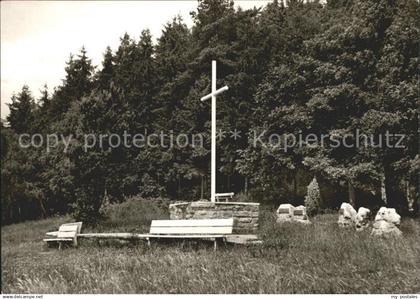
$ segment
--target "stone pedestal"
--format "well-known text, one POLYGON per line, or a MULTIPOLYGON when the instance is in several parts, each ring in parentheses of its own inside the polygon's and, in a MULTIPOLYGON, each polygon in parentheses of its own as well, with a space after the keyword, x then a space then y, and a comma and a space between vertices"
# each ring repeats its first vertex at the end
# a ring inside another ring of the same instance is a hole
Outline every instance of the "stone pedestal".
POLYGON ((293 216, 294 206, 290 204, 281 204, 277 210, 277 223, 292 221, 293 221, 293 216))
POLYGON ((300 223, 309 224, 310 222, 307 215, 305 207, 301 205, 301 206, 294 207, 293 205, 289 204, 281 204, 277 210, 277 223, 294 221, 300 223))
POLYGON ((169 205, 170 219, 174 220, 181 219, 213 219, 234 218, 233 234, 256 234, 258 230, 259 212, 259 203, 231 202, 219 202, 197 201, 195 202, 180 202, 169 205))

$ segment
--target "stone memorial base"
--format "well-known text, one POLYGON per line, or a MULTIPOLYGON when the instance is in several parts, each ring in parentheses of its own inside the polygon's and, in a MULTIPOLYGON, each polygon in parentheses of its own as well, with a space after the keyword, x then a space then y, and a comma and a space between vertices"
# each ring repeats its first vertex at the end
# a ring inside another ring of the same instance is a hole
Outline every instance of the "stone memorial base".
POLYGON ((297 222, 305 224, 309 224, 311 223, 307 215, 305 207, 301 205, 296 207, 290 204, 281 204, 277 210, 277 218, 276 222, 278 223, 287 222, 297 222))
POLYGON ((259 214, 259 203, 235 202, 219 202, 198 201, 194 202, 180 202, 169 205, 170 219, 172 220, 187 219, 215 219, 232 218, 234 219, 233 234, 256 234, 258 230, 259 214))

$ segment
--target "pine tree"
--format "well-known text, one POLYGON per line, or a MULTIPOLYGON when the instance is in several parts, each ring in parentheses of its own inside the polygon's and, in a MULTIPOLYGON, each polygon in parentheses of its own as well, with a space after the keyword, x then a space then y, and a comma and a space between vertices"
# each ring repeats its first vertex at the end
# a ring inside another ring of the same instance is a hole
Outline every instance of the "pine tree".
POLYGON ((114 56, 110 47, 108 46, 104 54, 102 64, 102 68, 96 75, 96 79, 95 81, 97 88, 102 89, 110 88, 109 87, 113 79, 115 70, 114 69, 114 60, 115 60, 114 56))
POLYGON ((47 85, 46 83, 41 91, 41 95, 37 102, 35 111, 34 112, 35 121, 35 125, 37 132, 47 132, 49 131, 49 127, 51 124, 50 106, 51 102, 51 97, 50 97, 47 85))
POLYGON ((75 59, 73 55, 71 55, 65 69, 66 75, 62 86, 58 87, 51 100, 50 111, 54 121, 60 120, 62 118, 63 114, 67 112, 73 103, 80 102, 83 96, 87 95, 92 90, 93 86, 92 82, 94 73, 94 68, 90 60, 87 56, 87 52, 83 46, 80 52, 75 59))
POLYGON ((7 116, 7 120, 10 126, 15 132, 19 134, 32 132, 34 129, 34 115, 35 103, 28 86, 24 85, 21 91, 17 96, 13 95, 12 98, 12 103, 8 105, 11 113, 7 116))

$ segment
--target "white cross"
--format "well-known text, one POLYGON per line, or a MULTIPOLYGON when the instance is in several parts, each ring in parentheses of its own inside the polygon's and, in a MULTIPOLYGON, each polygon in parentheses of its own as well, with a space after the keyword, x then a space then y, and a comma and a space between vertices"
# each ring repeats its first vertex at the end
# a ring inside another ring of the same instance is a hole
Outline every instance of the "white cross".
POLYGON ((211 98, 211 202, 215 202, 216 196, 216 96, 224 91, 228 90, 228 85, 216 90, 216 62, 214 59, 212 62, 212 80, 211 93, 201 98, 201 102, 211 98))

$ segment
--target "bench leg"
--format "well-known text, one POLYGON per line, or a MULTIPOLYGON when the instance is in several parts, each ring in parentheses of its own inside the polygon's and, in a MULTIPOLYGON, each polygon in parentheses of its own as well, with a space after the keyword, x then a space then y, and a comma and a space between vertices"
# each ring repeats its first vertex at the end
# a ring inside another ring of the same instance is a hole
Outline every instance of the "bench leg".
POLYGON ((217 249, 217 238, 215 238, 214 241, 214 251, 218 250, 217 249))
POLYGON ((62 248, 62 243, 60 240, 58 243, 59 245, 58 250, 61 250, 62 248))
POLYGON ((151 246, 150 238, 147 238, 147 242, 149 249, 151 246))

